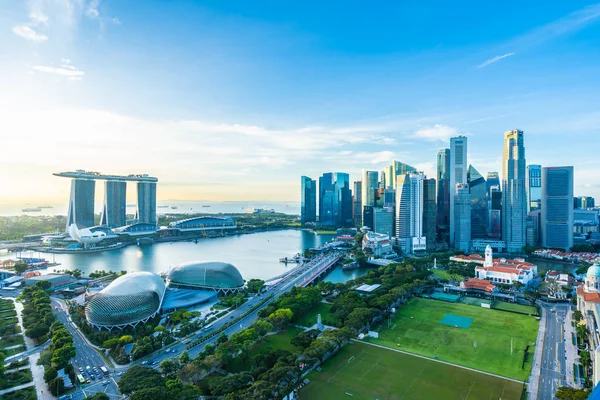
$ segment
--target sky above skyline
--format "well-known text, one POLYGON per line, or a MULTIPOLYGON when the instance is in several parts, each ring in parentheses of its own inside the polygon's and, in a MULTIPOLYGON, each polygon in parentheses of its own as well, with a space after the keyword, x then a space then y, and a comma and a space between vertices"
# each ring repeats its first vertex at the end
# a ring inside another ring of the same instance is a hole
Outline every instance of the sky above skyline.
POLYGON ((53 176, 51 172, 82 169, 118 174, 145 173, 159 177, 158 199, 258 201, 262 200, 299 201, 301 174, 315 178, 327 171, 347 171, 357 181, 362 168, 379 171, 394 159, 408 163, 435 177, 436 151, 449 145, 449 138, 460 134, 469 137, 469 162, 483 174, 501 170, 503 132, 512 129, 524 130, 527 163, 545 166, 573 165, 575 169, 575 195, 600 196, 600 159, 596 156, 600 135, 600 3, 587 2, 507 1, 496 4, 475 1, 451 2, 380 2, 376 7, 365 2, 265 1, 257 2, 160 0, 0 0, 0 128, 3 152, 0 162, 0 202, 67 201, 70 182, 53 176))

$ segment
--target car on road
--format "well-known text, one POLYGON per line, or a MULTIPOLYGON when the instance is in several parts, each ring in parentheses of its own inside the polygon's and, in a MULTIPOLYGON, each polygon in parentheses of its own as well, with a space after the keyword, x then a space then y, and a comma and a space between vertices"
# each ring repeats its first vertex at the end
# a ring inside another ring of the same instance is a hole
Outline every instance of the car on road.
POLYGON ((91 374, 90 373, 90 377, 93 381, 94 380, 96 379, 95 375, 91 374))
POLYGON ((82 374, 84 371, 83 367, 79 367, 78 369, 82 374))
POLYGON ((147 365, 148 363, 148 361, 144 361, 140 364, 143 365, 147 365))
POLYGON ((110 383, 108 380, 106 380, 102 382, 102 385, 106 386, 107 385, 110 383))

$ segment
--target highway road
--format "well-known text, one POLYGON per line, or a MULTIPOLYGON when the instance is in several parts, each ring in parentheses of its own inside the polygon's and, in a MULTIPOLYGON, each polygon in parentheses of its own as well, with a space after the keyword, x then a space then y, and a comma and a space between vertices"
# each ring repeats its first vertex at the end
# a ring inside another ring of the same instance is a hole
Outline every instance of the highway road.
MULTIPOLYGON (((197 339, 211 332, 219 329, 230 321, 236 319, 261 301, 267 296, 272 295, 272 298, 260 307, 252 312, 241 320, 224 331, 228 336, 238 332, 252 324, 256 319, 259 311, 295 286, 301 284, 318 270, 324 267, 325 264, 335 263, 340 257, 340 252, 335 252, 330 254, 319 256, 309 262, 299 266, 294 269, 286 276, 271 286, 268 291, 260 296, 256 296, 250 299, 244 304, 221 319, 213 323, 210 331, 200 331, 185 339, 186 343, 180 343, 170 346, 166 350, 162 349, 155 353, 135 362, 134 365, 139 365, 141 362, 148 361, 152 362, 152 367, 158 369, 161 362, 166 359, 173 358, 178 358, 186 349, 187 344, 192 343, 197 339), (192 338, 188 343, 188 339, 192 338)), ((192 359, 197 357, 199 353, 203 351, 205 345, 215 343, 219 335, 218 335, 187 351, 192 359)))
MULTIPOLYGON (((86 366, 95 367, 103 366, 110 370, 108 366, 94 348, 90 347, 84 340, 78 329, 75 329, 68 315, 68 311, 65 304, 54 299, 52 299, 52 308, 58 320, 62 322, 69 331, 73 337, 74 343, 76 350, 76 356, 71 361, 76 370, 80 367, 85 369, 86 366)), ((77 391, 72 394, 73 400, 79 400, 92 395, 97 392, 104 392, 108 395, 110 399, 119 399, 123 397, 120 393, 114 377, 114 370, 109 377, 105 377, 101 380, 95 379, 79 387, 77 391)))
POLYGON ((566 365, 564 329, 564 323, 570 306, 563 304, 542 304, 543 313, 547 313, 547 323, 542 354, 540 381, 540 385, 538 395, 538 399, 553 399, 558 387, 566 385, 565 378, 566 365))

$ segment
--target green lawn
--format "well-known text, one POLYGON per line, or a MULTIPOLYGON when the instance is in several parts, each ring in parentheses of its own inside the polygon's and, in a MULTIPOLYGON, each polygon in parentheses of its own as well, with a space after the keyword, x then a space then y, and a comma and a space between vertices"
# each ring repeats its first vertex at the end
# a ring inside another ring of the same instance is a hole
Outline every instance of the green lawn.
POLYGON ((332 325, 331 309, 332 305, 327 303, 320 303, 306 314, 299 318, 296 324, 301 326, 310 327, 317 323, 317 315, 321 313, 322 321, 325 325, 332 325))
POLYGON ((511 311, 520 313, 525 314, 537 315, 537 309, 532 306, 522 305, 513 303, 503 302, 497 301, 494 306, 494 309, 511 311))
POLYGON ((16 348, 10 349, 3 349, 2 351, 5 355, 7 357, 20 353, 25 351, 25 346, 23 345, 16 348))
POLYGON ((522 367, 524 349, 536 341, 539 323, 533 317, 473 306, 460 303, 452 303, 418 298, 414 298, 406 304, 400 307, 392 319, 391 328, 382 328, 379 333, 379 339, 367 338, 369 342, 429 357, 437 356, 438 359, 452 363, 521 380, 527 379, 531 369, 535 348, 530 346, 527 361, 523 370, 522 367), (471 325, 467 330, 438 323, 447 313, 474 319, 471 325))
POLYGON ((436 276, 441 279, 452 280, 459 280, 462 278, 458 275, 454 274, 450 274, 448 271, 444 270, 436 269, 431 270, 431 272, 436 276))
POLYGON ((0 310, 0 318, 13 317, 17 316, 17 314, 15 310, 11 310, 10 309, 6 310, 0 310))
POLYGON ((290 326, 284 331, 271 335, 267 335, 261 339, 255 347, 253 353, 257 354, 262 349, 268 348, 277 349, 287 350, 292 352, 298 349, 291 344, 291 339, 298 333, 303 331, 302 329, 298 329, 290 326))
POLYGON ((0 381, 0 389, 5 389, 21 385, 27 383, 32 382, 32 378, 31 371, 28 369, 22 370, 6 374, 0 381))
POLYGON ((0 339, 0 349, 16 345, 24 345, 24 340, 22 335, 17 335, 19 336, 9 336, 8 338, 4 339, 0 339))
POLYGON ((462 399, 477 400, 487 400, 492 399, 519 400, 524 385, 521 384, 405 354, 360 343, 356 343, 347 346, 337 355, 324 364, 321 372, 315 371, 308 375, 310 383, 299 391, 300 398, 309 399, 396 400, 462 399))
POLYGON ((34 387, 27 388, 11 392, 3 395, 1 400, 37 400, 37 395, 34 387))

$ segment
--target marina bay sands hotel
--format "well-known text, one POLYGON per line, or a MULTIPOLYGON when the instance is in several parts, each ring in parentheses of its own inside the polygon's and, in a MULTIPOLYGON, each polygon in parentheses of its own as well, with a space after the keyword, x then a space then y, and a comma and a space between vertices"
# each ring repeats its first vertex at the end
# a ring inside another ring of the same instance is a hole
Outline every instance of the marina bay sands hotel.
POLYGON ((135 219, 140 223, 145 223, 153 225, 157 225, 156 212, 156 190, 158 179, 144 174, 139 174, 123 176, 113 175, 104 175, 97 172, 78 170, 74 172, 61 172, 52 174, 61 177, 72 178, 67 221, 67 230, 72 224, 76 224, 79 229, 88 228, 94 226, 95 185, 97 180, 102 180, 105 184, 104 202, 102 211, 100 224, 112 228, 124 226, 127 224, 126 211, 126 196, 127 182, 137 182, 137 202, 135 219))

